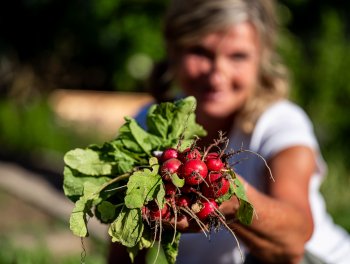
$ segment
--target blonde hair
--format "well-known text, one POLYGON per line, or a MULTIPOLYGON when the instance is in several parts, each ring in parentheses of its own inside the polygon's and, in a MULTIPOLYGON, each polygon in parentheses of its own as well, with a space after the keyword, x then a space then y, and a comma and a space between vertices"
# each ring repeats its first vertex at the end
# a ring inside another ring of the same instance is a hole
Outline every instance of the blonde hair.
POLYGON ((276 42, 277 22, 274 3, 272 0, 173 0, 170 4, 165 20, 164 34, 165 38, 171 66, 171 59, 176 55, 176 51, 187 46, 195 43, 202 37, 207 34, 241 22, 250 22, 256 28, 262 48, 259 82, 252 97, 246 103, 239 115, 239 123, 244 132, 248 133, 252 131, 259 116, 266 107, 273 102, 288 97, 288 75, 286 69, 279 59, 276 49, 276 42))

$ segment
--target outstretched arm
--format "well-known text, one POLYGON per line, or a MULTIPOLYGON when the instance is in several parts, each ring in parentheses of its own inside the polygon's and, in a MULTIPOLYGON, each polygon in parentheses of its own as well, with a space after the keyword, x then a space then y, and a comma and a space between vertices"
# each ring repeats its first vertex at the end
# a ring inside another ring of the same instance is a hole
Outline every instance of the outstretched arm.
MULTIPOLYGON (((270 181, 268 194, 264 194, 256 190, 242 179, 245 185, 248 198, 255 208, 256 213, 252 225, 247 226, 237 223, 230 224, 230 226, 239 237, 243 240, 250 250, 253 255, 263 262, 272 263, 299 263, 304 253, 304 246, 307 240, 311 237, 313 230, 313 221, 309 201, 309 181, 315 169, 315 159, 313 151, 309 147, 298 146, 287 149, 277 154, 268 162, 273 175, 275 182, 270 181)), ((233 218, 238 206, 237 198, 233 197, 232 199, 222 204, 220 208, 228 220, 233 218)))

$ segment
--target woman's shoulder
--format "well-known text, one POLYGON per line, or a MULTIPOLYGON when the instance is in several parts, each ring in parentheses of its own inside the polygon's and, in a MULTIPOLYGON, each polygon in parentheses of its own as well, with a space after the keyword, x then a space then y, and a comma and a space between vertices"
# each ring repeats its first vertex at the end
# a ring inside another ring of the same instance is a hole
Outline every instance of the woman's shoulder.
POLYGON ((300 106, 293 102, 289 100, 281 100, 274 103, 268 107, 262 115, 261 117, 264 118, 276 118, 278 117, 284 119, 287 117, 301 118, 309 120, 309 118, 306 113, 300 106))
POLYGON ((306 145, 316 149, 318 145, 314 132, 313 125, 305 111, 299 106, 293 102, 288 100, 283 100, 275 103, 266 109, 259 119, 253 132, 252 137, 252 145, 264 152, 265 155, 269 156, 277 151, 292 145, 306 145))
POLYGON ((271 105, 266 109, 258 120, 256 128, 262 127, 279 128, 281 129, 289 127, 289 128, 294 127, 302 129, 302 128, 309 129, 313 129, 312 123, 309 117, 306 113, 300 106, 293 102, 289 100, 281 100, 271 105))

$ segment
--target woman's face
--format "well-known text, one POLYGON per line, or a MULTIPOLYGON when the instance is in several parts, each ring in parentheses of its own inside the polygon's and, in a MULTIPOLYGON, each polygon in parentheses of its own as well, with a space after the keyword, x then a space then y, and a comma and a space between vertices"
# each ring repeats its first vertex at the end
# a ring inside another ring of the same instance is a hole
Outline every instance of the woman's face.
POLYGON ((211 33, 205 36, 197 43, 185 49, 179 54, 177 59, 178 63, 176 72, 179 83, 186 95, 192 95, 196 97, 198 102, 197 111, 201 114, 212 117, 219 118, 224 118, 233 114, 242 107, 257 85, 260 50, 257 34, 255 29, 249 22, 243 22, 228 28, 228 30, 211 33))

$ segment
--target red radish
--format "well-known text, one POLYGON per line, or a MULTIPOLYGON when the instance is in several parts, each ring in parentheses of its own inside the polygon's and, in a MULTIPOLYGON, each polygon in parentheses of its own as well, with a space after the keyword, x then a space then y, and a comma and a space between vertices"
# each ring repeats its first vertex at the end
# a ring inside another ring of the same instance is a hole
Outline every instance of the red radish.
POLYGON ((206 200, 202 199, 201 201, 202 207, 198 213, 196 213, 197 217, 202 221, 204 221, 208 219, 208 217, 212 216, 216 214, 215 211, 218 207, 217 203, 212 199, 206 200))
POLYGON ((224 168, 224 164, 220 158, 207 158, 205 162, 208 168, 208 170, 213 171, 219 171, 224 168))
POLYGON ((142 216, 144 219, 148 219, 147 218, 149 214, 149 210, 150 211, 148 207, 147 206, 143 206, 141 209, 142 216))
POLYGON ((150 209, 149 213, 152 220, 154 220, 158 219, 163 218, 163 219, 170 215, 170 213, 169 206, 165 203, 163 207, 161 209, 156 206, 156 204, 154 204, 150 205, 149 209, 150 209))
POLYGON ((165 149, 162 154, 160 158, 160 161, 163 162, 172 158, 178 158, 178 151, 174 148, 167 148, 169 149, 165 149))
POLYGON ((227 193, 230 187, 230 183, 229 180, 224 177, 221 177, 221 178, 214 182, 209 183, 208 185, 204 184, 202 184, 201 189, 202 189, 202 193, 205 197, 210 198, 218 198, 227 193))
POLYGON ((193 159, 188 161, 184 164, 183 165, 181 169, 181 175, 185 180, 186 184, 191 185, 196 185, 200 183, 207 177, 208 171, 206 164, 203 161, 195 159, 193 159))
POLYGON ((193 186, 185 184, 184 186, 180 188, 180 191, 183 193, 188 193, 186 194, 190 193, 195 192, 195 188, 194 190, 193 186))
POLYGON ((163 178, 165 180, 170 180, 170 176, 173 174, 178 172, 178 170, 182 163, 181 162, 181 161, 175 158, 170 158, 172 159, 167 160, 161 165, 160 170, 160 174, 163 178))
POLYGON ((196 221, 199 226, 204 232, 208 232, 207 224, 211 227, 215 227, 220 223, 226 226, 225 220, 217 209, 222 201, 229 197, 228 193, 230 189, 230 182, 228 177, 230 169, 227 164, 225 155, 222 159, 223 152, 210 151, 211 148, 216 146, 220 143, 224 143, 224 137, 207 147, 207 151, 203 152, 194 143, 191 147, 181 151, 175 148, 167 148, 158 157, 160 165, 159 175, 161 175, 165 192, 165 202, 164 206, 161 210, 155 201, 148 203, 145 208, 142 208, 142 213, 145 219, 152 225, 152 223, 157 227, 160 223, 160 219, 168 220, 173 219, 177 222, 184 217, 190 217, 196 221), (175 173, 186 182, 182 187, 177 187, 171 180, 171 176, 175 173))
POLYGON ((176 199, 176 205, 180 207, 190 207, 191 203, 191 199, 187 196, 181 196, 177 198, 176 199))
POLYGON ((209 182, 214 182, 221 178, 223 176, 221 172, 211 171, 213 172, 209 172, 208 177, 207 177, 209 182))
POLYGON ((189 160, 196 159, 200 160, 201 159, 201 155, 198 149, 196 148, 188 148, 186 149, 180 153, 179 154, 179 159, 183 162, 185 162, 189 160))
POLYGON ((214 159, 219 157, 219 153, 215 152, 211 152, 209 153, 205 156, 206 161, 208 159, 214 159))
POLYGON ((166 195, 170 196, 174 196, 175 195, 177 190, 176 186, 172 183, 170 182, 166 182, 164 185, 166 195))

